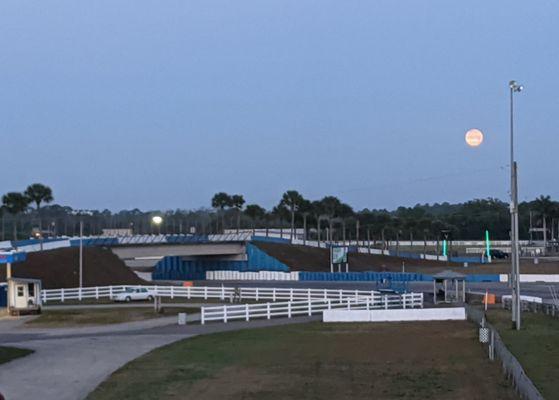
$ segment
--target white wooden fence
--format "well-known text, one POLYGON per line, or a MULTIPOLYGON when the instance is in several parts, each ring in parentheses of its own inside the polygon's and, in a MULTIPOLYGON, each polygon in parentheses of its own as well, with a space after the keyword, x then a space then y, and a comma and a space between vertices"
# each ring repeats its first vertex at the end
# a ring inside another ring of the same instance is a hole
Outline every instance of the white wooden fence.
POLYGON ((284 300, 289 301, 318 299, 325 300, 341 300, 351 297, 368 297, 380 294, 376 291, 337 289, 285 288, 231 287, 213 287, 147 286, 126 285, 124 286, 108 286, 58 289, 42 289, 41 294, 42 303, 57 301, 62 302, 70 300, 75 300, 111 298, 115 295, 124 291, 128 288, 140 287, 148 289, 155 296, 174 298, 187 298, 231 300, 242 300, 246 299, 259 301, 264 300, 279 301, 284 300))
POLYGON ((285 317, 290 318, 297 315, 312 315, 327 310, 335 309, 364 310, 402 308, 423 308, 423 293, 411 293, 400 295, 383 295, 377 294, 366 296, 355 296, 343 298, 311 299, 292 301, 255 304, 232 305, 201 307, 201 323, 204 324, 209 321, 218 321, 226 323, 232 320, 243 320, 247 321, 257 318, 285 317))

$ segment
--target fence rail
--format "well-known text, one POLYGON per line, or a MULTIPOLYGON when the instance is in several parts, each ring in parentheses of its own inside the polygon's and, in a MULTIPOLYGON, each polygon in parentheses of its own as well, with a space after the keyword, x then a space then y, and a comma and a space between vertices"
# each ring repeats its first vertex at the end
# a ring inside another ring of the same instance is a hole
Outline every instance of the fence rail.
POLYGON ((201 308, 201 324, 211 321, 218 321, 226 323, 232 320, 243 320, 248 321, 252 319, 261 318, 285 317, 290 318, 297 315, 312 315, 326 310, 335 309, 364 310, 398 308, 423 308, 423 293, 411 293, 402 295, 385 295, 359 296, 343 298, 308 299, 304 300, 256 304, 214 306, 201 308))
MULTIPOLYGON (((522 311, 530 312, 535 313, 541 313, 552 317, 559 318, 559 307, 554 304, 539 302, 521 300, 521 305, 522 311)), ((503 308, 507 309, 511 309, 511 301, 510 297, 507 298, 503 297, 502 302, 503 308)))
MULTIPOLYGON (((544 398, 526 374, 522 366, 513 354, 508 349, 502 340, 497 330, 490 324, 485 321, 485 326, 491 331, 494 336, 494 355, 500 360, 504 372, 507 378, 511 379, 514 387, 523 399, 532 400, 544 400, 544 398)), ((481 324, 484 314, 481 310, 468 306, 466 309, 468 318, 477 324, 481 324)))
POLYGON ((341 300, 351 297, 367 297, 380 294, 376 291, 333 289, 286 288, 224 287, 207 287, 153 286, 127 285, 107 286, 76 288, 50 289, 42 289, 41 294, 41 299, 43 303, 58 301, 62 302, 70 300, 76 300, 110 298, 124 291, 128 288, 146 288, 155 296, 174 298, 182 298, 215 299, 235 301, 244 300, 253 300, 290 301, 319 299, 324 300, 341 300))

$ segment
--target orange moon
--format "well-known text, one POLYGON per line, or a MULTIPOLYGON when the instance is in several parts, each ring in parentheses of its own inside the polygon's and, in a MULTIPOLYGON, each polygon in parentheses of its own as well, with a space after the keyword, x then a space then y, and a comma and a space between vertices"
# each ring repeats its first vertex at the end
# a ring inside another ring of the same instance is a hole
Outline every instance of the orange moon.
POLYGON ((478 147, 483 141, 483 134, 480 130, 476 129, 471 129, 466 133, 465 138, 466 143, 471 147, 478 147))

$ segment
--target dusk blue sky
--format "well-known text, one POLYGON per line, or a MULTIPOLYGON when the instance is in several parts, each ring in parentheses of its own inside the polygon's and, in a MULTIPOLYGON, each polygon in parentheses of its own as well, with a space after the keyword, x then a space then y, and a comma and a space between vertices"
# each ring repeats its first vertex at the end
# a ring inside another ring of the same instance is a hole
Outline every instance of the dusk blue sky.
POLYGON ((77 208, 142 209, 196 208, 209 205, 211 196, 218 191, 243 194, 246 200, 272 208, 286 189, 296 189, 313 200, 332 193, 357 208, 386 208, 430 202, 455 202, 484 197, 508 198, 508 81, 515 78, 526 87, 516 99, 516 132, 521 201, 546 193, 559 198, 559 1, 486 1, 374 0, 360 1, 296 0, 176 1, 146 0, 46 1, 3 0, 0 4, 0 129, 3 163, 0 178, 1 192, 24 190, 29 183, 42 182, 52 186, 57 202, 77 208), (477 150, 466 147, 464 133, 475 126, 485 133, 485 142, 477 150))

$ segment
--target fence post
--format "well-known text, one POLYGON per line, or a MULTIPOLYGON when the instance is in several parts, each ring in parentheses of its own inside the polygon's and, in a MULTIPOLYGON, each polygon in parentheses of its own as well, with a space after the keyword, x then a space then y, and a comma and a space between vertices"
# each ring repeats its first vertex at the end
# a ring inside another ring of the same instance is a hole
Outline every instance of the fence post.
POLYGON ((223 300, 224 300, 225 294, 225 289, 223 285, 222 284, 221 291, 221 295, 220 299, 223 300))
POLYGON ((327 300, 328 306, 328 310, 332 309, 331 308, 331 300, 329 299, 327 300))
POLYGON ((403 296, 402 294, 402 299, 403 309, 406 309, 406 304, 407 296, 405 293, 403 296))
POLYGON ((96 299, 99 299, 99 288, 97 285, 95 288, 95 293, 96 299))
POLYGON ((326 302, 327 298, 328 300, 327 289, 323 289, 323 298, 326 302))
POLYGON ((247 304, 245 304, 245 317, 246 321, 249 321, 249 305, 247 304))
POLYGON ((273 292, 272 294, 273 300, 275 303, 276 299, 276 288, 273 288, 273 292))
POLYGON ((205 323, 205 307, 201 307, 201 324, 204 325, 205 323))
POLYGON ((270 303, 266 303, 267 307, 267 319, 270 319, 271 318, 270 309, 270 303))
POLYGON ((386 309, 388 309, 388 299, 387 295, 384 295, 385 310, 386 309))
POLYGON ((259 288, 255 288, 255 300, 258 301, 259 299, 259 288))
POLYGON ((61 292, 61 302, 64 302, 64 289, 62 289, 61 292))
POLYGON ((171 286, 170 295, 171 295, 171 299, 175 298, 174 297, 174 286, 171 286))
POLYGON ((109 297, 112 298, 113 296, 112 286, 109 286, 109 297))
POLYGON ((206 287, 208 286, 204 287, 204 299, 207 300, 208 296, 207 298, 208 287, 206 287))
POLYGON ((312 314, 312 304, 309 300, 308 305, 308 316, 311 316, 312 314))
POLYGON ((308 288, 307 291, 307 298, 310 303, 311 300, 311 292, 310 290, 312 289, 308 288))
POLYGON ((80 302, 82 299, 82 287, 79 287, 78 292, 78 298, 80 302))
POLYGON ((366 310, 369 311, 370 311, 370 302, 371 298, 367 298, 366 303, 366 310))
POLYGON ((190 299, 191 297, 191 288, 189 285, 187 288, 187 298, 190 299))
POLYGON ((350 299, 349 297, 346 299, 347 303, 347 309, 349 310, 351 309, 350 304, 350 299))
POLYGON ((290 288, 290 301, 293 301, 293 288, 290 288))
POLYGON ((341 301, 343 300, 342 289, 339 289, 339 300, 341 301))
POLYGON ((223 306, 224 320, 225 324, 226 323, 228 322, 227 315, 227 306, 223 306))
POLYGON ((420 294, 421 308, 425 307, 424 306, 424 295, 422 291, 420 294))
POLYGON ((291 310, 291 302, 288 302, 288 318, 291 318, 292 315, 291 310))

